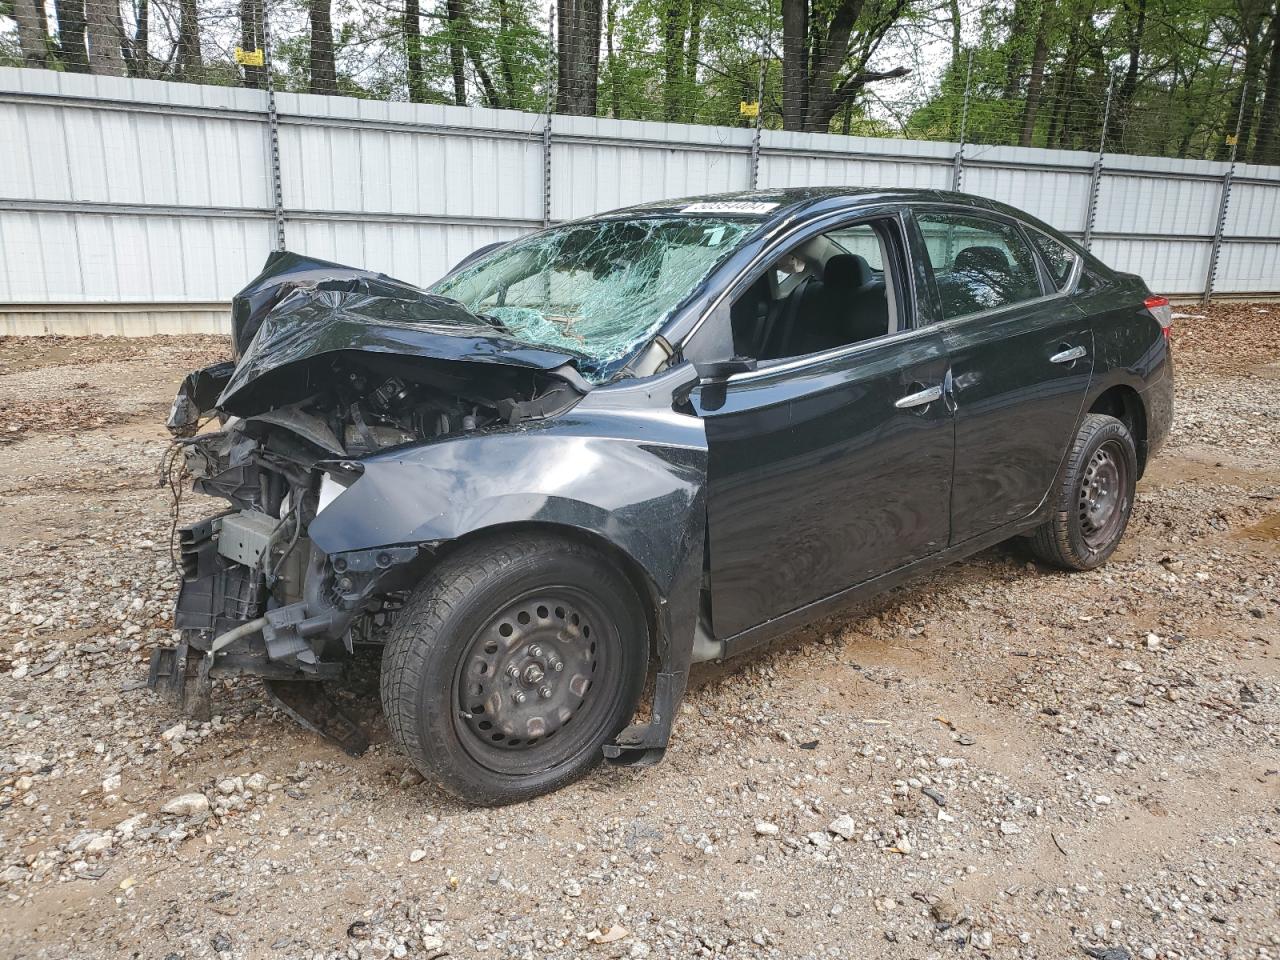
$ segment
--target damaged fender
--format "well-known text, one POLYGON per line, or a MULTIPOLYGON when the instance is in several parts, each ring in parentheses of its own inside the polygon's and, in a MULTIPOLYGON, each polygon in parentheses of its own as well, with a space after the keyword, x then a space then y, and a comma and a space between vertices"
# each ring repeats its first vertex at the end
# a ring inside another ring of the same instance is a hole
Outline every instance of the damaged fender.
POLYGON ((361 475, 322 509, 310 526, 311 541, 330 557, 382 547, 423 544, 436 548, 451 541, 532 523, 580 533, 621 553, 653 609, 659 672, 650 724, 629 727, 605 753, 618 762, 651 763, 661 758, 688 678, 702 580, 706 509, 707 442, 700 418, 637 402, 656 394, 670 396, 697 378, 687 363, 654 378, 596 389, 569 411, 554 418, 388 451, 363 458, 361 475))

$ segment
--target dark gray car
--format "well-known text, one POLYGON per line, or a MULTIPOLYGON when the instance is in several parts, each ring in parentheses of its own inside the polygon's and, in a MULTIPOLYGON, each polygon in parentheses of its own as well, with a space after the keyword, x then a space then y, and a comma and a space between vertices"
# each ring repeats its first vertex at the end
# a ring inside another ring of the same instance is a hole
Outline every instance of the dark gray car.
POLYGON ((195 714, 207 710, 212 677, 263 676, 274 699, 301 721, 359 753, 365 734, 326 697, 360 649, 382 648, 381 697, 393 738, 425 774, 468 801, 503 804, 567 784, 601 758, 643 765, 663 756, 692 662, 729 657, 925 570, 1018 535, 1040 559, 1073 570, 1103 564, 1124 534, 1138 477, 1166 434, 1173 411, 1168 302, 1034 218, 992 201, 942 192, 828 189, 744 194, 652 204, 577 221, 477 253, 427 291, 378 274, 280 253, 234 301, 234 360, 189 375, 170 414, 178 469, 231 509, 178 531, 182 586, 175 615, 183 643, 154 655, 151 681, 195 714), (634 720, 649 663, 657 673, 645 720, 634 720))

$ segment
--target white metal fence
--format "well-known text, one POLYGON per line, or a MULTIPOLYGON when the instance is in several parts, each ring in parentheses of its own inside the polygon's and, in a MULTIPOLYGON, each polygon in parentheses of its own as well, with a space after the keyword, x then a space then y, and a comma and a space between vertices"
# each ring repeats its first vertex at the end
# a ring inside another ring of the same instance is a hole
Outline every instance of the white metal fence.
POLYGON ((792 185, 870 185, 959 188, 1019 206, 1077 238, 1088 234, 1094 253, 1116 268, 1141 273, 1156 291, 1198 297, 1211 280, 1214 295, 1280 295, 1280 168, 1067 151, 941 143, 762 131, 757 143, 752 130, 562 116, 546 117, 515 112, 277 93, 279 174, 276 178, 266 92, 3 67, 0 71, 0 333, 171 332, 225 330, 228 299, 259 267, 276 242, 277 210, 290 249, 427 284, 476 247, 554 222, 642 201, 704 193, 792 185))

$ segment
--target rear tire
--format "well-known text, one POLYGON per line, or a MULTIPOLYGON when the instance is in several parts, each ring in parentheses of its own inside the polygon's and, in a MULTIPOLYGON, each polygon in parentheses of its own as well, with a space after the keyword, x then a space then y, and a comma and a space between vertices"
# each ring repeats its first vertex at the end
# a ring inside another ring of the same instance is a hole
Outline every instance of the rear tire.
POLYGON ((396 618, 382 663, 381 696, 392 737, 426 777, 465 801, 487 805, 512 803, 552 791, 581 777, 603 757, 601 747, 630 722, 644 682, 649 642, 647 620, 639 598, 626 577, 600 553, 574 540, 539 534, 520 534, 501 541, 485 541, 460 549, 428 574, 396 618))
POLYGON ((1133 438, 1124 423, 1113 417, 1101 414, 1087 414, 1075 439, 1057 487, 1051 494, 1055 503, 1052 518, 1033 531, 1029 541, 1032 552, 1043 561, 1068 570, 1094 569, 1106 562, 1120 542, 1132 511, 1137 473, 1137 456, 1133 438))

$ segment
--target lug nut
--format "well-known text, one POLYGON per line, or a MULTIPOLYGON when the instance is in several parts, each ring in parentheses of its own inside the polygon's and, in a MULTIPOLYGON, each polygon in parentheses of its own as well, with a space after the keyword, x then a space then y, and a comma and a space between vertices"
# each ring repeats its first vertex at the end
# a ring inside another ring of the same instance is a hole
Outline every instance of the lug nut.
POLYGON ((524 704, 527 698, 525 693, 521 692, 518 692, 514 694, 513 700, 518 704, 524 704))
POLYGON ((543 654, 543 650, 539 645, 533 644, 528 649, 528 654, 533 657, 541 657, 543 654))
POLYGON ((519 669, 515 664, 511 664, 507 669, 506 672, 508 676, 514 679, 518 679, 519 675, 519 669))
POLYGON ((556 660, 550 663, 551 669, 555 672, 561 672, 564 667, 563 662, 559 660, 556 660))
POLYGON ((548 686, 545 685, 540 688, 539 693, 542 699, 550 699, 552 695, 552 689, 548 686))

